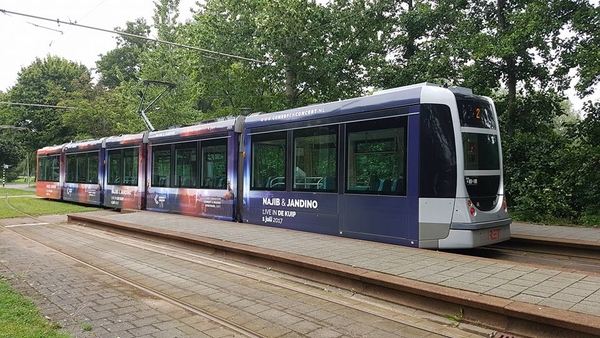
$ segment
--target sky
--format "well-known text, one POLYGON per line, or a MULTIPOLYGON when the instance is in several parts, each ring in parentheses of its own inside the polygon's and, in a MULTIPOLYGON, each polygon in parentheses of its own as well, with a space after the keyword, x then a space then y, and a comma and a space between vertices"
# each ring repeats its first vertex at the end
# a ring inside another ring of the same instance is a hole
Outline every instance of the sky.
MULTIPOLYGON (((105 54, 116 47, 116 35, 54 22, 40 20, 13 14, 0 13, 0 90, 5 92, 16 83, 20 70, 27 67, 38 58, 43 59, 48 55, 57 56, 85 65, 89 69, 94 68, 100 54, 105 54)), ((0 0, 0 10, 25 14, 68 22, 75 22, 82 25, 112 30, 116 27, 125 27, 127 22, 143 16, 151 25, 154 7, 154 0, 0 0)), ((194 0, 180 0, 180 20, 192 18, 190 8, 197 8, 194 0)))
MULTIPOLYGON (((38 58, 43 59, 48 55, 58 56, 84 65, 90 69, 94 68, 100 54, 105 54, 116 47, 116 35, 54 22, 40 20, 13 14, 4 14, 0 12, 0 90, 5 92, 16 83, 20 70, 28 66, 38 58)), ((76 21, 78 24, 111 30, 117 27, 125 27, 125 23, 143 16, 152 25, 152 17, 155 6, 153 0, 0 0, 0 10, 9 11, 68 22, 76 21)), ((196 0, 180 0, 180 20, 184 21, 192 17, 190 8, 197 9, 196 0)), ((574 91, 570 89, 567 93, 575 110, 580 110, 584 102, 576 96, 574 91)), ((584 99, 600 100, 600 87, 594 97, 584 99)))

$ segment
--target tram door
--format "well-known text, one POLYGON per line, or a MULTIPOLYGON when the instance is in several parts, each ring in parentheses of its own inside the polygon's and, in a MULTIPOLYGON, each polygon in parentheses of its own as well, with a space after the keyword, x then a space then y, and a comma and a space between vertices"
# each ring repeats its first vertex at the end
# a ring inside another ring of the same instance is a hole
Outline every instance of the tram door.
POLYGON ((345 136, 346 145, 345 154, 346 161, 345 194, 340 196, 341 215, 340 234, 355 237, 390 242, 401 242, 406 245, 405 240, 414 237, 408 224, 409 199, 407 198, 408 116, 397 116, 347 124, 345 136))

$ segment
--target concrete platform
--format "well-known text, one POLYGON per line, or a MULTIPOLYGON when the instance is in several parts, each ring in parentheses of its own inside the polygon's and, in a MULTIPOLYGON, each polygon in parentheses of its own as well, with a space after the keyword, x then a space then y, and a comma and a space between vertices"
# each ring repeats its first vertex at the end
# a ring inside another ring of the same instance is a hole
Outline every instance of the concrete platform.
MULTIPOLYGON (((337 277, 341 283, 366 293, 380 293, 385 297, 393 297, 400 303, 414 305, 442 315, 464 311, 464 319, 489 323, 506 332, 517 332, 532 336, 550 336, 557 337, 575 334, 579 336, 600 336, 600 277, 547 269, 445 252, 410 248, 392 245, 276 228, 141 211, 126 213, 110 211, 93 212, 69 215, 69 221, 107 226, 196 244, 237 255, 251 257, 259 264, 276 264, 283 269, 287 266, 295 266, 308 275, 329 274, 337 277)), ((600 246, 600 229, 569 228, 515 224, 512 229, 515 236, 531 236, 556 240, 567 239, 575 242, 584 240, 587 244, 600 246)))

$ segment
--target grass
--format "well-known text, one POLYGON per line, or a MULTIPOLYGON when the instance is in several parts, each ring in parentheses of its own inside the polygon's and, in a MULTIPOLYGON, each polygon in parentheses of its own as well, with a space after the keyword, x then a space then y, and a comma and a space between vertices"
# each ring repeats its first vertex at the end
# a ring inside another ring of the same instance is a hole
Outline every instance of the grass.
POLYGON ((81 327, 83 331, 85 331, 89 332, 93 330, 93 328, 91 324, 87 323, 83 323, 82 325, 81 323, 81 327))
MULTIPOLYGON (((52 214, 63 214, 98 210, 98 208, 84 206, 63 202, 47 200, 29 197, 11 197, 7 199, 9 204, 16 209, 25 211, 28 215, 36 216, 52 214)), ((0 206, 0 218, 6 218, 21 217, 25 216, 7 205, 6 197, 1 199, 0 206)))
POLYGON ((68 334, 62 333, 55 329, 61 325, 54 324, 46 320, 39 312, 33 303, 14 291, 8 283, 2 278, 0 278, 0 338, 16 337, 49 338, 66 338, 70 337, 68 334))
MULTIPOLYGON (((27 183, 27 179, 26 176, 24 177, 20 177, 10 182, 11 183, 27 183)), ((35 176, 32 176, 30 179, 30 184, 31 182, 32 186, 35 186, 35 176)))
POLYGON ((12 188, 0 187, 0 197, 10 196, 31 195, 35 195, 35 190, 28 190, 18 189, 12 188))

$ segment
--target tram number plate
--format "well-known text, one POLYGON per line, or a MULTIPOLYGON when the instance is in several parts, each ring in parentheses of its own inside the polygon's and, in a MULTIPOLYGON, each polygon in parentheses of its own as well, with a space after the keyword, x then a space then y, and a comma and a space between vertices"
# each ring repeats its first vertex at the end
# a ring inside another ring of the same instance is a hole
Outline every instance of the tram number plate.
POLYGON ((500 239, 500 235, 501 231, 500 228, 497 228, 489 230, 489 239, 493 241, 496 240, 500 239))

